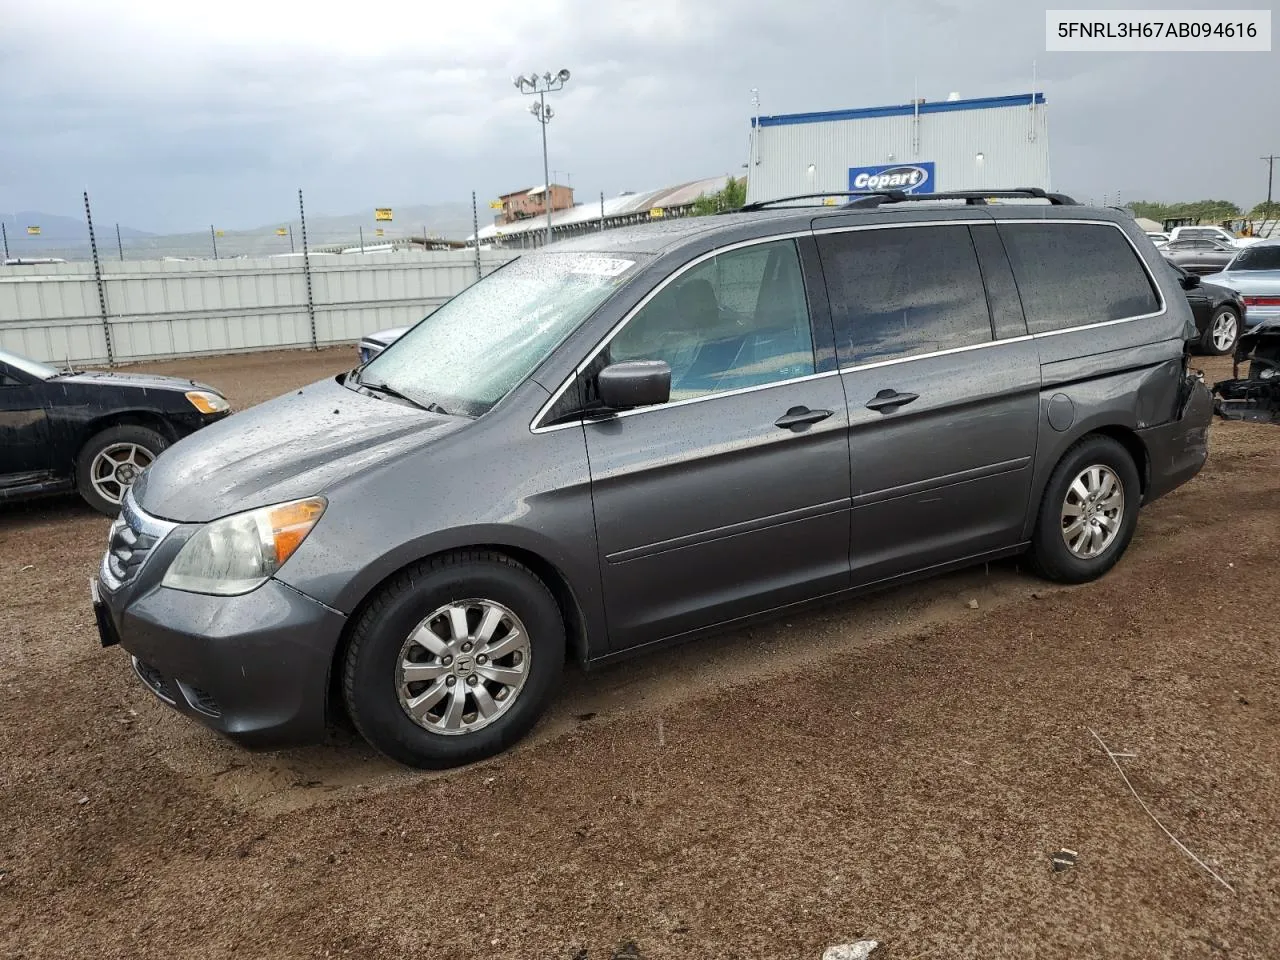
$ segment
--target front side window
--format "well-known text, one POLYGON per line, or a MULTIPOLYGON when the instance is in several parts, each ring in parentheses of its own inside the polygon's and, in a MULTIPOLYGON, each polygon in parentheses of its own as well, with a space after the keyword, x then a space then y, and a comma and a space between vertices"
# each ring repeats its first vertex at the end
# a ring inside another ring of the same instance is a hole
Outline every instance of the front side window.
POLYGON ((815 366, 809 316, 797 249, 792 239, 753 245, 719 254, 678 275, 641 308, 608 346, 604 363, 640 360, 666 360, 672 371, 671 400, 682 400, 814 374, 815 366))
POLYGON ((1048 223, 1001 222, 999 227, 1017 284, 1029 330, 1034 334, 1141 316, 1158 312, 1160 301, 1138 255, 1121 230, 1111 225, 1063 221, 1048 223))
POLYGON ((549 252, 521 256, 458 294, 389 346, 359 371, 359 384, 385 386, 421 406, 463 416, 481 416, 540 364, 564 338, 586 320, 637 268, 636 254, 624 259, 605 255, 549 252))
POLYGON ((845 366, 878 362, 982 344, 994 339, 982 277, 969 228, 962 224, 861 230, 819 236, 819 248, 830 295, 839 364, 845 366))

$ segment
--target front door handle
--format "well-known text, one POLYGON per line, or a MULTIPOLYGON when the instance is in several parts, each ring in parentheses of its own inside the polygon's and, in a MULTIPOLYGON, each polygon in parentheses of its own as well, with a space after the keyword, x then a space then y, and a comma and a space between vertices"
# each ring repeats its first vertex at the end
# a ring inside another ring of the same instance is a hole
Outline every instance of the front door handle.
POLYGON ((865 404, 866 408, 884 413, 889 413, 906 404, 918 399, 918 394, 910 393, 900 393, 893 389, 885 389, 880 391, 870 400, 865 404))
POLYGON ((781 428, 798 431, 808 425, 819 422, 831 416, 833 411, 824 409, 812 410, 804 406, 797 406, 791 408, 781 417, 775 421, 775 425, 781 428))

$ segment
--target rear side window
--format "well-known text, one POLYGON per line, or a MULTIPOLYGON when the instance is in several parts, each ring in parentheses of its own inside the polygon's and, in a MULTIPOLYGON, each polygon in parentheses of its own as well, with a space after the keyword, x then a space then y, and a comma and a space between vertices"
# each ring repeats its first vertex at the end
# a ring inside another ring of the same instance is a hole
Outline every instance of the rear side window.
POLYGON ((1104 224, 1088 224, 1065 221, 1050 223, 1021 223, 1005 221, 999 227, 1019 291, 1029 331, 1032 335, 1158 312, 1159 300, 1139 257, 1120 229, 1104 224))
POLYGON ((987 343, 994 338, 979 264, 967 225, 944 225, 861 230, 818 236, 818 245, 830 296, 839 361, 842 366, 871 363, 987 343))

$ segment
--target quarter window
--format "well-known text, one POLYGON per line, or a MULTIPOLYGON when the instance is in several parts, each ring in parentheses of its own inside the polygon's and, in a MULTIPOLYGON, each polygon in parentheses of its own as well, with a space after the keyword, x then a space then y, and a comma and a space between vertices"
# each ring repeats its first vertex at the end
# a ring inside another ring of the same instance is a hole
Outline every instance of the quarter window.
POLYGON ((809 317, 797 249, 792 239, 749 246, 719 254, 687 271, 661 289, 609 344, 607 361, 664 360, 672 370, 671 400, 681 400, 813 374, 815 365, 809 317))
POLYGON ((820 236, 818 242, 831 301, 839 361, 842 366, 883 361, 987 343, 993 339, 992 326, 979 265, 967 225, 940 225, 851 231, 820 236))
POLYGON ((1151 281, 1138 256, 1120 229, 1104 224, 1089 224, 1066 221, 1051 223, 1020 223, 1004 220, 999 227, 1012 266, 1030 333, 1041 333, 1150 314, 1159 310, 1159 303, 1151 281))

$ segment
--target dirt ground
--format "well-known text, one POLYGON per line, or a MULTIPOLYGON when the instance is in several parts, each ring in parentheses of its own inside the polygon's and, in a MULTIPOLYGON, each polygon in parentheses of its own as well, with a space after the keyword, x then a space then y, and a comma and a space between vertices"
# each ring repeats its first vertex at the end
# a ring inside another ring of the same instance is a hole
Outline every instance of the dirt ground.
MULTIPOLYGON (((87 596, 109 524, 68 498, 0 511, 0 958, 169 957, 572 958, 818 958, 825 946, 869 936, 886 944, 877 957, 1268 958, 1280 956, 1280 604, 1275 583, 1280 533, 1280 431, 1268 426, 1215 424, 1210 464, 1197 479, 1144 511, 1131 551, 1103 581, 1071 589, 1044 584, 1009 562, 806 612, 585 675, 571 667, 550 714, 518 749, 478 766, 431 775, 397 769, 342 732, 320 747, 279 753, 244 753, 160 704, 133 678, 122 650, 98 648, 87 596), (1105 740, 1153 813, 1234 890, 1227 890, 1174 845, 1145 814, 1089 731, 1105 740), (1055 873, 1050 857, 1064 846, 1079 853, 1075 867, 1055 873)), ((218 385, 241 407, 353 364, 353 350, 154 364, 218 385)), ((1228 367, 1206 361, 1211 381, 1228 367)))

